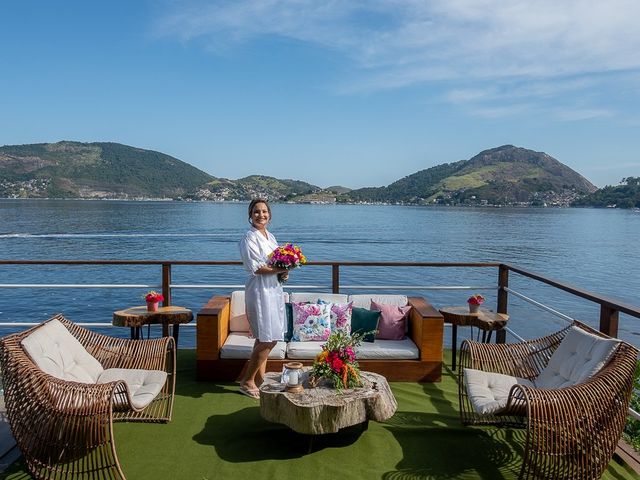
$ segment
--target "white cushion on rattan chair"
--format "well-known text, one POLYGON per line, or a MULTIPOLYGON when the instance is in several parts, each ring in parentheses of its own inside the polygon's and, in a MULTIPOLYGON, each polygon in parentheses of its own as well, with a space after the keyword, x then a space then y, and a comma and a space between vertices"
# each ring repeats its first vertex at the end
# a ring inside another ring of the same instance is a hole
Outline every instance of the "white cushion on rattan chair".
POLYGON ((513 385, 521 384, 533 387, 533 383, 525 379, 497 373, 465 368, 464 371, 465 383, 469 399, 475 411, 479 414, 485 415, 495 413, 502 409, 506 406, 510 390, 513 385))
POLYGON ((96 382, 101 384, 123 380, 126 384, 129 390, 131 404, 138 409, 146 407, 156 397, 163 387, 167 377, 167 372, 155 370, 133 369, 112 368, 104 370, 96 382))
MULTIPOLYGON (((220 352, 220 358, 225 359, 249 359, 255 342, 255 338, 251 337, 248 333, 236 332, 229 334, 220 352)), ((273 359, 285 359, 286 343, 283 341, 279 341, 270 352, 268 358, 273 359)))
POLYGON ((93 356, 89 354, 79 341, 72 335, 62 323, 57 320, 51 320, 36 329, 21 341, 21 344, 31 359, 42 371, 59 379, 84 383, 95 383, 100 375, 104 370, 102 366, 93 356))
POLYGON ((619 344, 619 340, 601 337, 574 326, 567 333, 551 357, 546 367, 535 380, 536 387, 543 388, 560 388, 574 385, 583 382, 597 373, 607 362, 619 344))

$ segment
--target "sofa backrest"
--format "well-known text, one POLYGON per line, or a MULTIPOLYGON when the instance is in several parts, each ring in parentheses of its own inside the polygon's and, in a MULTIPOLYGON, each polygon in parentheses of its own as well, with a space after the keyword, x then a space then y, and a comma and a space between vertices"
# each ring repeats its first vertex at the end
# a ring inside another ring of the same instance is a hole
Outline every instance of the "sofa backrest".
POLYGON ((325 302, 332 303, 338 303, 343 304, 348 302, 348 296, 345 294, 323 293, 321 292, 312 293, 304 292, 292 292, 290 295, 290 302, 302 302, 317 303, 317 300, 321 300, 325 302))
POLYGON ((369 309, 372 300, 378 303, 388 304, 402 307, 408 305, 408 298, 404 295, 364 294, 355 294, 350 296, 349 294, 348 301, 353 301, 353 306, 356 307, 369 309))
POLYGON ((245 291, 235 291, 231 293, 230 312, 230 323, 229 330, 232 332, 249 332, 250 329, 245 310, 245 291))
MULTIPOLYGON (((230 310, 230 323, 229 328, 230 332, 241 332, 246 333, 250 331, 250 328, 246 313, 245 304, 245 293, 243 289, 242 291, 235 291, 231 293, 230 310)), ((289 294, 285 292, 284 294, 285 298, 285 302, 289 302, 289 294)))
POLYGON ((104 369, 100 363, 96 360, 68 330, 59 320, 51 320, 36 329, 22 340, 21 345, 34 363, 44 372, 59 379, 84 383, 95 383, 104 369))
MULTIPOLYGON (((390 304, 402 307, 408 305, 408 299, 406 295, 376 294, 358 294, 352 295, 316 292, 293 292, 289 294, 285 292, 285 302, 308 302, 315 303, 319 299, 326 302, 343 304, 353 301, 353 306, 363 308, 369 309, 372 300, 378 303, 390 304)), ((245 310, 245 291, 235 291, 231 293, 230 312, 230 323, 229 330, 232 332, 249 332, 250 329, 245 310)))

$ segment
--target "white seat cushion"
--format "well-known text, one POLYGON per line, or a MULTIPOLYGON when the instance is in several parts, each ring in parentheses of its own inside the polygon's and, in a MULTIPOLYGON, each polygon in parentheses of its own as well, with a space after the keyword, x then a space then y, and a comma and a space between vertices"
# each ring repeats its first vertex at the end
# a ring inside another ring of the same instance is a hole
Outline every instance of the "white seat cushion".
MULTIPOLYGON (((407 338, 402 340, 376 340, 372 343, 368 342, 363 342, 356 350, 356 358, 359 360, 382 360, 415 359, 419 358, 419 351, 414 342, 407 338)), ((322 345, 326 342, 298 342, 292 341, 287 344, 287 358, 296 359, 314 359, 322 350, 322 345)))
POLYGON ((535 385, 529 380, 502 374, 465 368, 464 371, 464 376, 467 393, 470 401, 476 413, 485 415, 495 413, 502 409, 506 406, 510 390, 513 385, 520 384, 533 387, 535 385))
POLYGON ((287 358, 294 359, 314 359, 322 350, 322 345, 326 343, 323 341, 307 341, 303 342, 297 341, 292 341, 287 344, 286 350, 287 358))
MULTIPOLYGON (((250 357, 256 338, 250 337, 248 333, 235 332, 229 334, 220 352, 220 358, 225 359, 247 359, 250 357)), ((286 350, 286 342, 280 340, 271 351, 268 358, 273 359, 284 359, 286 350)))
POLYGON ((318 299, 328 303, 333 303, 346 304, 348 297, 346 294, 320 293, 319 292, 313 293, 295 292, 290 293, 290 302, 302 302, 317 303, 318 299))
POLYGON ((551 357, 546 367, 535 380, 535 386, 542 388, 559 388, 571 386, 582 382, 594 375, 605 365, 619 344, 619 340, 600 337, 577 327, 571 327, 551 357))
POLYGON ((349 301, 353 301, 353 307, 356 307, 370 309, 371 301, 372 300, 380 304, 387 304, 402 307, 407 305, 409 299, 404 295, 367 295, 359 294, 357 295, 350 295, 348 298, 349 301))
POLYGON ((35 330, 21 341, 22 346, 33 361, 42 371, 59 379, 84 383, 95 383, 104 370, 102 366, 67 329, 59 320, 51 320, 35 330))
POLYGON ((356 358, 359 360, 397 360, 401 359, 406 360, 419 358, 419 350, 414 342, 409 337, 401 340, 384 340, 376 339, 375 342, 364 342, 356 348, 356 358))
POLYGON ((156 397, 163 387, 167 377, 167 373, 163 371, 154 370, 113 368, 104 370, 97 380, 97 383, 108 383, 110 382, 124 380, 127 385, 130 394, 131 404, 138 409, 144 408, 156 397))

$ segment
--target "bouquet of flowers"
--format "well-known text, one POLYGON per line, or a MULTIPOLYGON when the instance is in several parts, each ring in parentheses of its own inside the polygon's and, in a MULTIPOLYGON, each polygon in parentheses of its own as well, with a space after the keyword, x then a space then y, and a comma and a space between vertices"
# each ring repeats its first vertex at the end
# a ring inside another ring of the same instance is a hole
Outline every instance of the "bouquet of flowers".
POLYGON ((482 295, 478 294, 475 294, 468 298, 467 302, 471 305, 480 305, 484 303, 485 299, 482 295))
MULTIPOLYGON (((299 267, 307 262, 306 258, 299 247, 291 243, 286 244, 278 247, 268 256, 267 265, 271 267, 282 268, 288 270, 299 267)), ((278 274, 278 279, 280 283, 284 283, 283 276, 282 274, 278 274)))
POLYGON ((311 376, 317 382, 323 377, 333 381, 334 386, 339 392, 344 388, 353 388, 360 387, 362 384, 360 379, 359 366, 356 360, 355 349, 361 343, 364 336, 370 332, 348 334, 341 330, 338 330, 330 335, 326 342, 322 347, 322 352, 316 356, 312 367, 311 376))
POLYGON ((164 301, 164 297, 162 294, 152 290, 143 296, 147 303, 156 303, 164 301))

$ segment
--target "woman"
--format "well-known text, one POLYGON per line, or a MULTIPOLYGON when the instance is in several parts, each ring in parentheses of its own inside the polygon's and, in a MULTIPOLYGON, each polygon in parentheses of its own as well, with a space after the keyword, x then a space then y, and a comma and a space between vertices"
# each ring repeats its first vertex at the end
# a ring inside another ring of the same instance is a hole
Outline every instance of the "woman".
POLYGON ((274 251, 278 245, 274 236, 266 228, 271 219, 271 210, 266 200, 258 198, 251 201, 248 211, 251 227, 239 243, 240 254, 245 268, 249 274, 249 278, 245 285, 245 301, 246 313, 255 342, 245 373, 240 383, 240 393, 255 398, 259 398, 258 386, 262 383, 266 370, 266 364, 270 352, 279 340, 283 340, 286 327, 284 298, 282 286, 278 280, 278 274, 282 274, 286 278, 288 274, 287 270, 268 266, 267 261, 268 255, 274 251))

